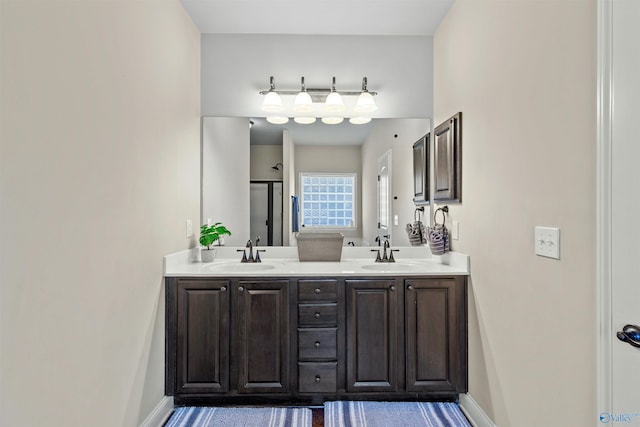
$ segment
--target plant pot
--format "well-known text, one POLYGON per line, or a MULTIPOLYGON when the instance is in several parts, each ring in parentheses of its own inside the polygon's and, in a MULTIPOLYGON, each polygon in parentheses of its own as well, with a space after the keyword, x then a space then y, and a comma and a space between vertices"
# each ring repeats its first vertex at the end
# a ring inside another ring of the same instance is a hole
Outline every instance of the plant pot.
POLYGON ((202 248, 201 251, 201 261, 204 263, 213 261, 215 257, 215 249, 210 249, 202 248))

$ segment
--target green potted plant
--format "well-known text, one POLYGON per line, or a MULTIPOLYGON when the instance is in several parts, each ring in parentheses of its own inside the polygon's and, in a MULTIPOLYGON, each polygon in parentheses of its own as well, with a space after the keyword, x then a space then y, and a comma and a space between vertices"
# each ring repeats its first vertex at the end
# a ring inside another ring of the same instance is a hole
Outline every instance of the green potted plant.
POLYGON ((231 235, 231 233, 223 224, 219 222, 209 226, 205 224, 201 226, 199 242, 202 246, 201 251, 201 256, 202 262, 213 262, 215 254, 215 249, 210 247, 217 241, 219 241, 220 237, 224 235, 231 235))

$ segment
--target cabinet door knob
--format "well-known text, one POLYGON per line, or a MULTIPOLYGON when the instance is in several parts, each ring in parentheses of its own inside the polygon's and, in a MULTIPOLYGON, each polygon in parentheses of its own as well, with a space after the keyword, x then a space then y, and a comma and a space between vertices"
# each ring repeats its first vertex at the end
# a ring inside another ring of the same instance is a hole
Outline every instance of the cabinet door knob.
POLYGON ((319 312, 315 312, 314 316, 317 320, 318 319, 320 318, 320 314, 319 312))
POLYGON ((389 287, 390 291, 394 291, 395 289, 395 287, 396 286, 392 285, 389 287))
POLYGON ((316 376, 315 379, 315 383, 320 383, 321 379, 321 378, 320 376, 316 376))
POLYGON ((240 286, 238 289, 239 292, 243 292, 244 291, 244 287, 240 286))
POLYGON ((226 287, 224 286, 223 285, 220 289, 221 292, 226 292, 226 287))
POLYGON ((411 291, 412 289, 413 291, 413 286, 412 285, 408 285, 407 289, 411 291))
POLYGON ((315 288, 315 291, 314 289, 315 294, 320 294, 321 290, 319 288, 315 288))
POLYGON ((314 344, 315 348, 319 348, 320 346, 320 342, 318 341, 317 340, 314 344))

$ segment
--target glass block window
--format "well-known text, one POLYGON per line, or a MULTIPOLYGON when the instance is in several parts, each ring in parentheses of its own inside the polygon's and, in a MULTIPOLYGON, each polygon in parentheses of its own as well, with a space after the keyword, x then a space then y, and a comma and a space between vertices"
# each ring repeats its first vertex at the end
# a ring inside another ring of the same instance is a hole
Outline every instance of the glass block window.
POLYGON ((355 207, 356 193, 356 174, 335 174, 301 173, 300 178, 300 205, 301 223, 303 227, 324 227, 331 228, 356 227, 355 219, 356 215, 355 207))

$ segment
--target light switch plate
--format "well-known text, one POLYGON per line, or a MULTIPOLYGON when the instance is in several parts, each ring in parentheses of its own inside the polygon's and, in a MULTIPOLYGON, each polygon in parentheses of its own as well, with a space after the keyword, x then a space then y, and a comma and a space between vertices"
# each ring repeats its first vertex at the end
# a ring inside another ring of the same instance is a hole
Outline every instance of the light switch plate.
POLYGON ((186 237, 188 238, 192 236, 193 234, 192 224, 192 220, 186 220, 186 237))
POLYGON ((560 232, 559 228, 549 227, 545 227, 535 226, 535 251, 536 255, 557 259, 560 259, 560 243, 559 236, 560 232))
POLYGON ((452 222, 452 231, 451 229, 452 239, 454 240, 458 240, 459 238, 459 222, 454 220, 452 222))

